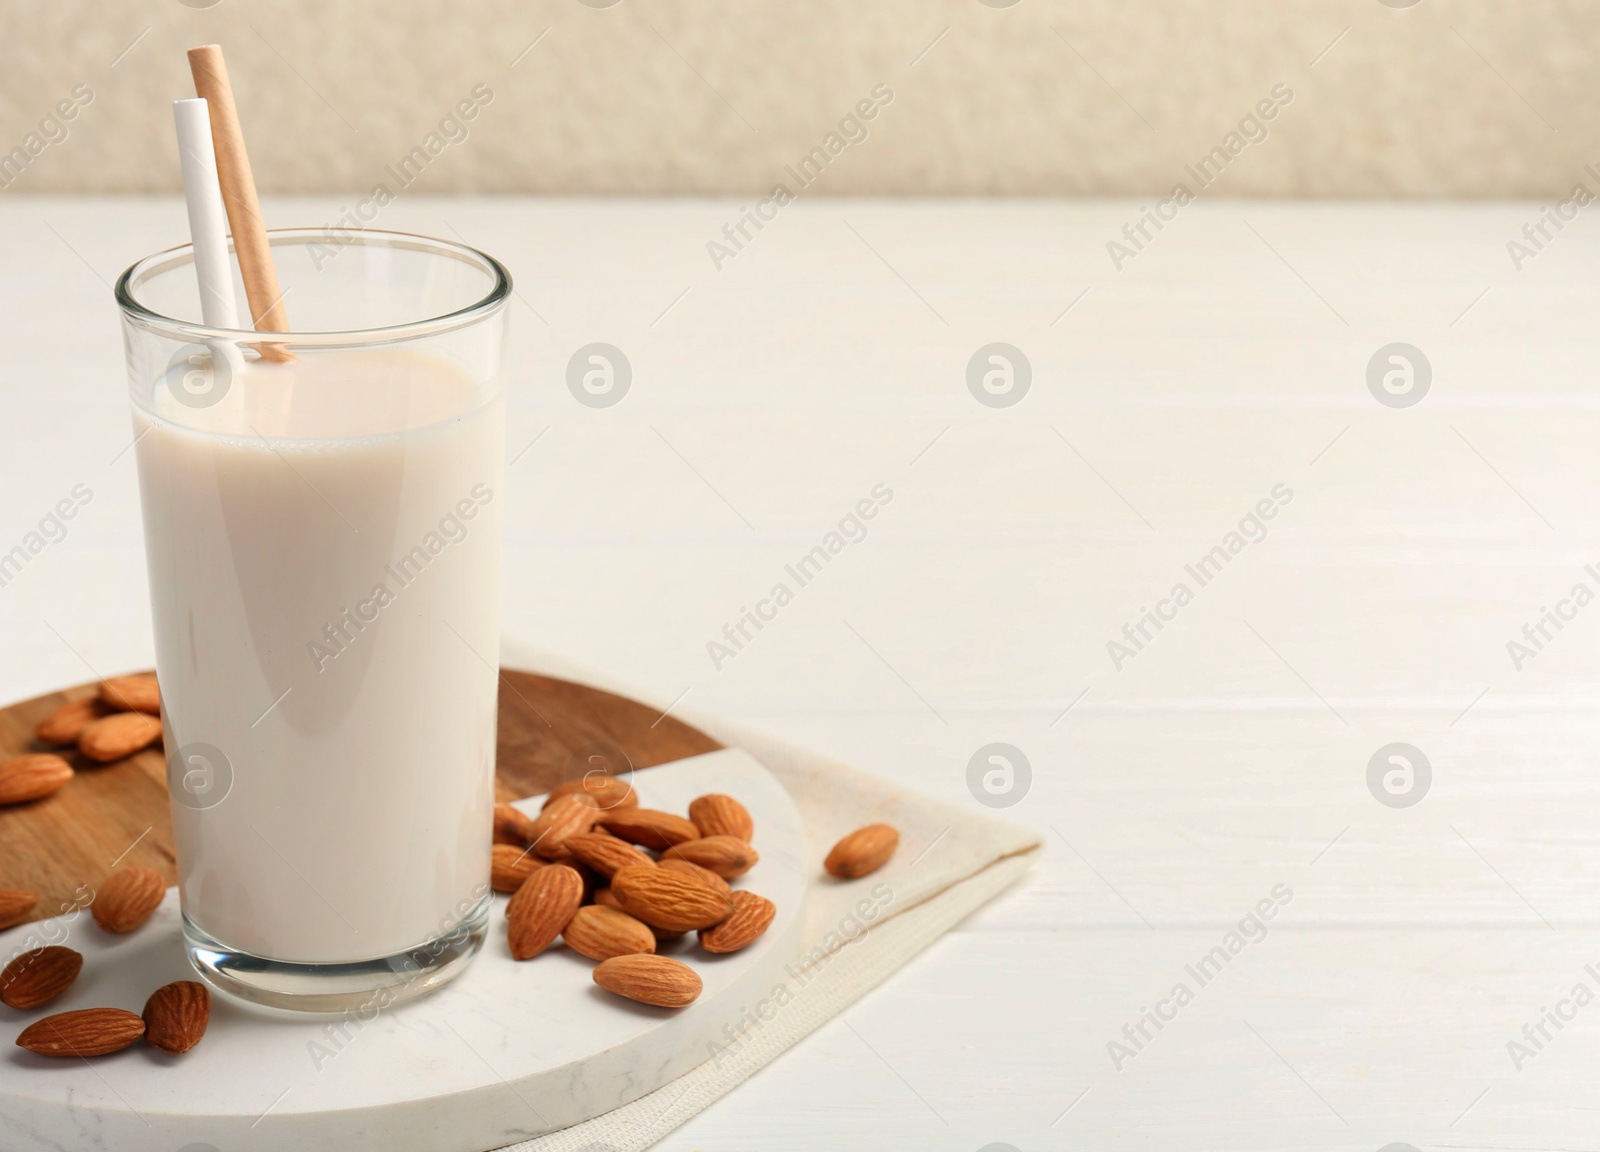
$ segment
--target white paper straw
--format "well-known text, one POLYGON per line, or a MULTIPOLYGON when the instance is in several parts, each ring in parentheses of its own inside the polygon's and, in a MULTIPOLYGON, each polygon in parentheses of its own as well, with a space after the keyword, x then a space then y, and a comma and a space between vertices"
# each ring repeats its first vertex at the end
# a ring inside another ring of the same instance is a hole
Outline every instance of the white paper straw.
MULTIPOLYGON (((208 327, 236 329, 241 327, 235 295, 227 239, 227 225, 218 176, 207 102, 199 97, 174 100, 173 109, 203 320, 208 327)), ((212 343, 213 354, 226 359, 232 371, 243 368, 243 357, 237 345, 228 341, 212 343)))

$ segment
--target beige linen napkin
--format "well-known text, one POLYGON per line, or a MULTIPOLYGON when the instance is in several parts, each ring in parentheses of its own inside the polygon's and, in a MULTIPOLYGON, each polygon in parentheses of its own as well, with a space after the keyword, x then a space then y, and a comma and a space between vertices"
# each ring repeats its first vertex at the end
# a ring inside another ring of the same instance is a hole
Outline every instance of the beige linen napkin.
MULTIPOLYGON (((888 781, 713 717, 674 713, 727 745, 743 748, 770 770, 788 790, 806 824, 811 861, 819 880, 808 889, 802 949, 787 965, 787 979, 762 1000, 730 1009, 723 1044, 701 1064, 657 1091, 589 1121, 510 1147, 513 1152, 636 1152, 651 1146, 876 986, 932 942, 1021 877, 1042 845, 1029 831, 907 792, 888 781), (902 835, 896 856, 881 871, 853 883, 828 882, 820 865, 829 848, 845 833, 874 821, 892 823, 902 835)), ((502 664, 587 683, 639 699, 636 694, 539 650, 510 640, 503 643, 502 664)))

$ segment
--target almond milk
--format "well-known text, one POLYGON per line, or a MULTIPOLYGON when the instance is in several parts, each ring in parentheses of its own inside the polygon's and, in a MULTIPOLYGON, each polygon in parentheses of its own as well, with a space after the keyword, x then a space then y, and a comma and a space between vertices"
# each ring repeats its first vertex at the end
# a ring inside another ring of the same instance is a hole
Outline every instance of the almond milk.
POLYGON ((499 392, 424 352, 395 349, 315 353, 288 365, 252 364, 237 373, 217 403, 195 408, 163 381, 134 416, 154 626, 184 912, 192 925, 227 949, 295 963, 345 963, 395 955, 448 931, 479 907, 488 891, 495 760, 503 407, 499 392))

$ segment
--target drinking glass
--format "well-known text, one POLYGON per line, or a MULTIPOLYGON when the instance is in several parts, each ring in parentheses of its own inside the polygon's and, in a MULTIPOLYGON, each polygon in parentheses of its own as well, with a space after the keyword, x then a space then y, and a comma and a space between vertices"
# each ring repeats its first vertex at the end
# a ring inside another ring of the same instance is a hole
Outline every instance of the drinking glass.
POLYGON ((380 1007, 434 988, 461 972, 482 944, 488 912, 497 706, 504 390, 500 369, 511 278, 495 259, 462 245, 392 231, 281 230, 268 233, 292 333, 209 328, 203 325, 190 245, 152 255, 127 269, 116 285, 125 341, 185 940, 192 964, 215 988, 260 1004, 318 1012, 380 1007))

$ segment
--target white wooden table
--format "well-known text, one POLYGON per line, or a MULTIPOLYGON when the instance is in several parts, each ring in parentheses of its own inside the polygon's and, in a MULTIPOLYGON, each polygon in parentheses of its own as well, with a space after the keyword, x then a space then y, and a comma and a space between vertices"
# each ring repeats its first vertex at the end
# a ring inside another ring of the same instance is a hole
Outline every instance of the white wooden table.
MULTIPOLYGON (((985 743, 1008 742, 1032 763, 1032 788, 1006 812, 1050 841, 1032 879, 662 1145, 669 1149, 1383 1148, 1600 1148, 1600 1007, 1563 1000, 1579 982, 1600 996, 1600 605, 1581 608, 1519 671, 1506 647, 1599 565, 1596 226, 1581 218, 1517 272, 1505 249, 1537 206, 1197 204, 1117 273, 1106 250, 1138 204, 802 201, 717 271, 706 251, 737 202, 409 201, 390 207, 381 225, 460 236, 504 258, 518 279, 511 371, 506 628, 669 698, 740 717, 957 803, 969 804, 967 761, 985 743), (709 642, 879 483, 894 499, 842 554, 735 657, 714 668, 709 642), (630 392, 609 409, 580 405, 564 383, 568 358, 591 341, 622 348, 633 368, 630 392), (968 358, 995 341, 1024 351, 1032 388, 1013 408, 982 405, 966 385, 968 358), (1367 386, 1368 360, 1392 341, 1423 351, 1432 387, 1414 407, 1381 404, 1367 386), (1422 802, 1397 808, 1368 790, 1368 760, 1392 742, 1422 750, 1432 778, 1422 802), (1279 484, 1293 496, 1204 588, 1186 572, 1279 484), (1278 885, 1293 897, 1204 987, 1188 971, 1278 885), (1195 595, 1118 670, 1107 646, 1182 580, 1195 595), (1119 1063, 1108 1046, 1157 1008, 1173 1017, 1119 1063), (1547 1008, 1574 1016, 1535 1050, 1523 1033, 1547 1008)), ((135 257, 183 238, 178 202, 0 198, 1 551, 80 482, 94 498, 69 531, 0 591, 0 694, 9 699, 152 660, 118 324, 108 284, 135 257)), ((273 224, 333 219, 335 201, 269 203, 273 224)))

